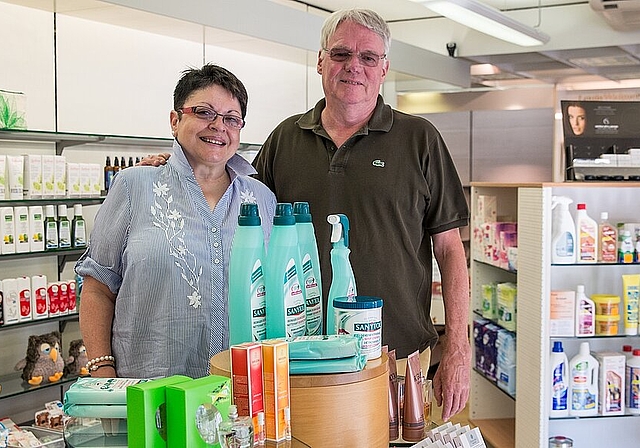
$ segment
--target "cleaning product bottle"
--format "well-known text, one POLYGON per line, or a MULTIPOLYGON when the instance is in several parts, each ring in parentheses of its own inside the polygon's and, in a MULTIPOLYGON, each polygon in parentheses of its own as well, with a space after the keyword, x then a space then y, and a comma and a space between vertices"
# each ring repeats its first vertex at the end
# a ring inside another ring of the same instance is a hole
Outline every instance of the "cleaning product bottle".
POLYGON ((67 248, 71 247, 71 226, 67 214, 67 206, 64 204, 58 204, 58 248, 67 248))
POLYGON ((577 285, 576 290, 575 331, 575 335, 578 337, 595 336, 595 303, 585 293, 585 289, 584 285, 577 285))
POLYGON ((582 342, 580 345, 579 353, 570 360, 570 372, 571 377, 570 390, 570 400, 571 402, 569 414, 573 416, 588 416, 597 415, 598 391, 598 374, 599 366, 598 362, 590 353, 589 342, 582 342))
POLYGON ((627 411, 632 414, 640 414, 640 349, 634 349, 631 356, 628 360, 626 366, 626 377, 625 386, 626 392, 625 394, 627 411))
POLYGON ((333 300, 340 297, 354 298, 357 294, 356 283, 352 268, 349 259, 350 250, 349 247, 349 221, 346 215, 342 214, 332 214, 327 217, 327 220, 332 227, 331 239, 332 247, 331 253, 332 279, 328 295, 326 334, 333 334, 337 333, 333 300))
POLYGON ((618 249, 618 263, 632 263, 634 258, 634 248, 630 230, 621 230, 619 234, 618 249))
POLYGON ((552 352, 550 357, 551 375, 551 404, 550 417, 564 417, 568 416, 569 410, 569 383, 568 360, 563 348, 561 341, 554 341, 552 352))
POLYGON ((278 338, 304 336, 306 332, 306 311, 302 271, 299 255, 298 240, 294 217, 291 203, 277 203, 275 212, 272 231, 267 251, 266 280, 266 289, 270 298, 266 302, 266 338, 278 338))
POLYGON ((238 222, 232 242, 229 265, 228 313, 229 319, 229 345, 262 340, 266 338, 266 298, 264 270, 265 254, 264 237, 257 203, 241 203, 238 222))
POLYGON ((71 235, 72 241, 72 246, 77 248, 84 247, 87 245, 85 221, 83 217, 82 210, 82 204, 74 204, 74 217, 72 223, 71 235))
POLYGON ((566 196, 552 196, 553 221, 552 230, 552 250, 551 252, 553 264, 571 264, 575 263, 576 257, 576 229, 574 221, 569 210, 569 205, 574 201, 566 196))
POLYGON ((598 256, 598 262, 605 263, 615 263, 617 260, 617 228, 611 224, 608 219, 608 212, 601 212, 600 219, 598 226, 598 243, 599 247, 598 256))
POLYGON ((316 237, 308 202, 295 202, 293 205, 293 211, 296 223, 296 227, 303 273, 306 304, 306 329, 307 335, 323 335, 323 318, 322 295, 321 276, 319 258, 316 237))
POLYGON ((576 224, 576 235, 578 243, 576 253, 576 261, 579 263, 593 263, 597 262, 598 256, 598 225, 595 220, 588 216, 586 204, 582 203, 577 203, 576 224))

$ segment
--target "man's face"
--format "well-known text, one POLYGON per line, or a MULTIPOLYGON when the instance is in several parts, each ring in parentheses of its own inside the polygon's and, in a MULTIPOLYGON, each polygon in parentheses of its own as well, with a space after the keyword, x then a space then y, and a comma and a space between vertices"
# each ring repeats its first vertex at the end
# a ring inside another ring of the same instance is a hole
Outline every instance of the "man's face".
POLYGON ((568 106, 567 111, 570 125, 575 136, 581 135, 584 133, 586 125, 586 114, 585 109, 579 106, 568 106))
POLYGON ((377 34, 365 27, 352 22, 347 21, 340 24, 332 37, 328 40, 327 50, 319 50, 317 69, 322 76, 323 89, 328 101, 336 101, 347 105, 363 105, 369 107, 377 101, 377 97, 389 67, 389 61, 385 58, 380 58, 384 53, 384 42, 377 34), (332 60, 330 56, 332 50, 334 54, 351 54, 346 60, 340 61, 332 60), (363 63, 363 59, 369 59, 373 56, 378 58, 376 65, 372 67, 363 63))

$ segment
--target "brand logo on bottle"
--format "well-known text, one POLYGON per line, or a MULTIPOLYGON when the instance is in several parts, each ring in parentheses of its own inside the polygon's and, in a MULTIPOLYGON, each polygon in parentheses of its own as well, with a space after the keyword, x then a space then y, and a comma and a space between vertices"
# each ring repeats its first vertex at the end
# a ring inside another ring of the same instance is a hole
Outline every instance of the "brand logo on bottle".
POLYGON ((354 323, 354 331, 365 332, 372 332, 377 331, 381 329, 381 323, 382 322, 378 321, 376 322, 358 323, 354 323))

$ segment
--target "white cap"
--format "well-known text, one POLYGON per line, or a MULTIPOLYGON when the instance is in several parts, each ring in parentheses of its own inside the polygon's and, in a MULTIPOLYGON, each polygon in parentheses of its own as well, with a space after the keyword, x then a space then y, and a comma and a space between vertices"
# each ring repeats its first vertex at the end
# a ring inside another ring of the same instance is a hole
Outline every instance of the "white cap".
POLYGON ((82 214, 82 204, 74 204, 74 215, 77 216, 81 216, 82 214))
POLYGON ((54 205, 46 205, 45 208, 45 213, 47 217, 54 217, 55 215, 55 210, 54 205))
POLYGON ((601 220, 607 220, 608 218, 608 212, 604 211, 605 212, 601 212, 600 217, 601 220))
POLYGON ((67 217, 67 208, 66 204, 59 204, 58 207, 58 217, 64 216, 62 217, 67 217))

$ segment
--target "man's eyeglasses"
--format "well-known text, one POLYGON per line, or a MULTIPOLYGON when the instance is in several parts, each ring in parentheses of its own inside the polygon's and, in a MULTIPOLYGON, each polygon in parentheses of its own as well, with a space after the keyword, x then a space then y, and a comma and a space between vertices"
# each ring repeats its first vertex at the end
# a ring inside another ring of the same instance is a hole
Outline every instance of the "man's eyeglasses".
POLYGON ((190 107, 185 107, 177 109, 177 112, 194 115, 198 118, 212 123, 217 117, 221 117, 223 124, 230 128, 241 129, 245 126, 246 122, 241 118, 235 115, 228 115, 221 114, 212 109, 205 106, 194 106, 190 107))
MULTIPOLYGON (((357 53, 357 57, 362 65, 369 67, 378 67, 379 61, 386 58, 386 54, 380 55, 373 52, 366 51, 364 52, 357 53)), ((353 52, 345 49, 331 49, 323 48, 324 51, 328 53, 330 59, 335 62, 345 62, 351 59, 354 54, 353 52)))

